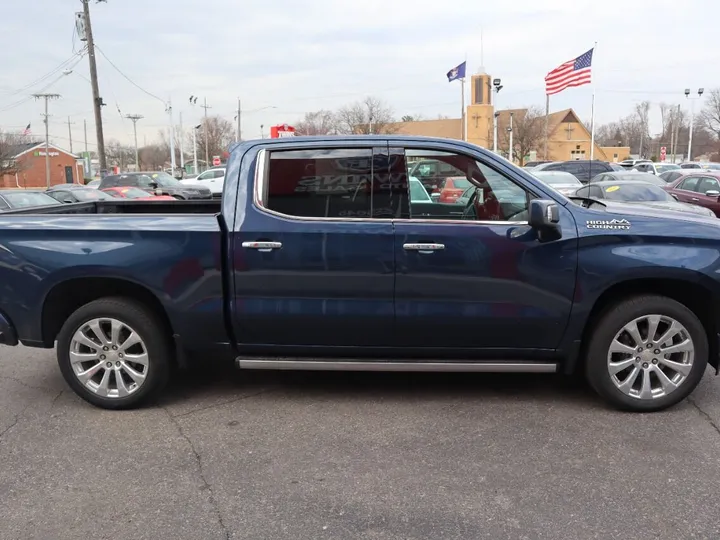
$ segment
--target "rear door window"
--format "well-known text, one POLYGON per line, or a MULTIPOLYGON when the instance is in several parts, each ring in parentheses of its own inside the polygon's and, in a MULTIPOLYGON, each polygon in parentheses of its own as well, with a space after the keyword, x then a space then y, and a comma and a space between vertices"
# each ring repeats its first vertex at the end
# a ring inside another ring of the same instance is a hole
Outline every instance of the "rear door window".
POLYGON ((387 148, 381 149, 364 148, 342 149, 329 149, 293 150, 270 152, 269 165, 261 197, 263 206, 269 210, 290 216, 313 218, 380 219, 397 217, 404 200, 408 197, 408 177, 404 157, 389 154, 387 148))
POLYGON ((698 177, 687 177, 678 187, 678 189, 696 192, 700 178, 698 177))

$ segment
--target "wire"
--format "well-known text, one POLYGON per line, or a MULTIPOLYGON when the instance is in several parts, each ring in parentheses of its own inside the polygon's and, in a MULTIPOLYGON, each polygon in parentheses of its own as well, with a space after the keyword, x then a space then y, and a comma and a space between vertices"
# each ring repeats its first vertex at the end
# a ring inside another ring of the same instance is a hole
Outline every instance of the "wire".
POLYGON ((86 51, 84 49, 74 54, 48 73, 17 90, 7 93, 1 95, 5 97, 11 97, 22 93, 28 89, 46 80, 59 71, 67 67, 72 61, 76 59, 79 61, 84 55, 86 51))
POLYGON ((106 55, 99 46, 95 45, 95 49, 97 49, 105 59, 115 70, 129 82, 134 86, 149 96, 154 98, 167 105, 166 101, 159 97, 146 90, 136 83, 121 71, 106 55))

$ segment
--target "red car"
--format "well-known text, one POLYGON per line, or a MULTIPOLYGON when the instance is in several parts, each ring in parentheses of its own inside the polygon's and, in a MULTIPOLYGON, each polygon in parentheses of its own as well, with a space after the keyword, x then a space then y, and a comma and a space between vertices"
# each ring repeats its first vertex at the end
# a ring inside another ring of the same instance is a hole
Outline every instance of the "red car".
POLYGON ((714 212, 716 216, 720 217, 720 171, 716 171, 699 169, 686 169, 680 177, 668 184, 665 188, 669 193, 679 201, 705 207, 710 209, 714 212))
POLYGON ((166 195, 154 195, 141 189, 134 187, 114 187, 101 190, 116 198, 127 199, 153 201, 166 200, 176 200, 174 197, 166 195))
POLYGON ((437 202, 444 203, 455 203, 467 189, 473 186, 465 177, 453 177, 445 179, 443 187, 435 193, 440 193, 437 202))

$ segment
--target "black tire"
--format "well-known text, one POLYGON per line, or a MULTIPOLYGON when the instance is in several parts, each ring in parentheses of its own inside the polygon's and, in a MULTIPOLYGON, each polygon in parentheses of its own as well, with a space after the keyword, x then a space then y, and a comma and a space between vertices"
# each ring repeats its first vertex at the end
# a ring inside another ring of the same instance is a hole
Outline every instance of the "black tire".
POLYGON ((604 311, 594 328, 588 345, 585 366, 586 378, 595 391, 613 406, 622 410, 637 412, 650 412, 663 410, 678 403, 687 397, 699 383, 705 372, 708 360, 709 349, 706 331, 697 316, 684 305, 670 298, 656 295, 642 295, 616 303, 604 311), (611 378, 607 364, 607 357, 610 346, 617 333, 630 321, 649 314, 657 314, 671 317, 683 325, 692 339, 695 349, 693 364, 690 372, 679 388, 661 397, 644 400, 627 395, 617 388, 611 378))
POLYGON ((57 356, 59 367, 64 378, 68 384, 79 397, 100 408, 117 410, 134 408, 151 398, 157 397, 167 382, 170 374, 173 355, 173 345, 167 328, 152 311, 139 302, 119 297, 108 297, 91 302, 79 308, 69 317, 59 332, 57 339, 57 356), (112 318, 128 325, 139 335, 146 349, 148 357, 147 374, 143 383, 136 391, 125 397, 107 397, 98 395, 86 387, 75 375, 70 360, 70 349, 74 333, 93 318, 112 318))

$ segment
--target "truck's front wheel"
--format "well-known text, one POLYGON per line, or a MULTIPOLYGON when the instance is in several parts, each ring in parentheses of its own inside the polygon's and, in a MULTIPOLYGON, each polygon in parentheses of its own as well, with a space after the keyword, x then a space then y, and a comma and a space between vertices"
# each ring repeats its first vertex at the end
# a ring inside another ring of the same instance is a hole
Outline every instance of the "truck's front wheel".
POLYGON ((60 369, 66 381, 81 398, 97 406, 108 409, 122 409, 135 407, 161 390, 169 377, 172 348, 167 331, 154 313, 140 303, 122 298, 104 298, 83 306, 73 313, 62 327, 57 339, 57 356, 60 369))
POLYGON ((676 404, 688 396, 698 384, 706 369, 709 351, 706 332, 698 317, 683 304, 666 297, 648 295, 633 298, 617 303, 605 312, 593 330, 592 336, 587 348, 586 375, 591 386, 603 397, 616 407, 626 410, 645 412, 661 410, 676 404))

